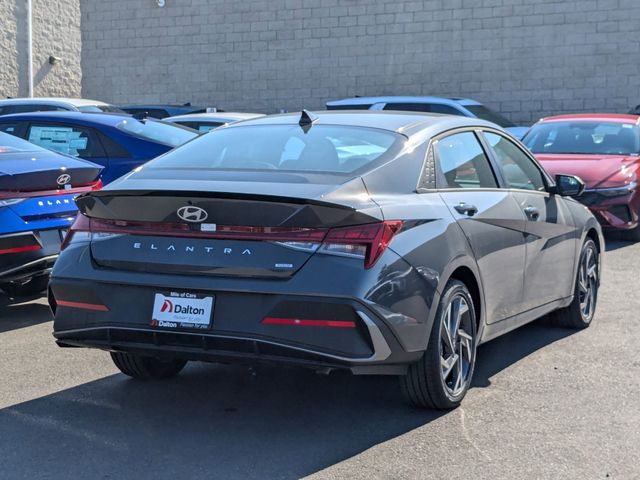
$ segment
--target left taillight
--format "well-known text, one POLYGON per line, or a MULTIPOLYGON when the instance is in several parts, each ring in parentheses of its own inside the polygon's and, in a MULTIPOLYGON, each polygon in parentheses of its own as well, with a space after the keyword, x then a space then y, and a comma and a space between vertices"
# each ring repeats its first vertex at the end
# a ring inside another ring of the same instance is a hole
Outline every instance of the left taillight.
POLYGON ((384 221, 378 223, 336 228, 331 228, 317 252, 321 253, 359 258, 364 258, 364 264, 365 268, 371 268, 377 261, 387 248, 393 238, 402 229, 403 221, 384 221))
POLYGON ((78 213, 75 220, 69 229, 61 245, 61 251, 71 244, 77 241, 86 241, 90 240, 91 219, 81 213, 78 213))

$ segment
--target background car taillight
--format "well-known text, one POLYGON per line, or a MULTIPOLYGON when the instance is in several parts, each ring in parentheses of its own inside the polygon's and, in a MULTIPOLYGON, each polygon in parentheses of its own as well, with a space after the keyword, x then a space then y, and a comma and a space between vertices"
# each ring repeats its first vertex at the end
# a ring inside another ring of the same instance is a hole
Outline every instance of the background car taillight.
POLYGON ((0 255, 6 254, 19 253, 41 249, 42 246, 34 234, 30 232, 31 233, 19 234, 15 234, 4 236, 0 236, 0 255))

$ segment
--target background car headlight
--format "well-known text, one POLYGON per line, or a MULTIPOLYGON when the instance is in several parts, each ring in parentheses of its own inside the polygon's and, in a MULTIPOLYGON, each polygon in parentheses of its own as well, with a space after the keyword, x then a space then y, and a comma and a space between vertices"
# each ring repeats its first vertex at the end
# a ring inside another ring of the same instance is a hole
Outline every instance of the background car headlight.
POLYGON ((632 182, 624 186, 611 188, 593 189, 588 191, 591 192, 608 197, 611 197, 627 195, 635 191, 637 187, 637 182, 632 182))

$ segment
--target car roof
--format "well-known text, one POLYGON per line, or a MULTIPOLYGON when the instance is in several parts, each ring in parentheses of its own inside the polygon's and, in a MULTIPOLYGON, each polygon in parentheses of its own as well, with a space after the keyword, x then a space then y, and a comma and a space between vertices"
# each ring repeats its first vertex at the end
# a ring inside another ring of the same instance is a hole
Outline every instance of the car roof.
POLYGON ((175 121, 173 122, 182 121, 213 121, 224 122, 224 123, 250 119, 265 116, 264 114, 239 112, 226 112, 222 113, 209 113, 187 114, 168 117, 163 119, 165 121, 175 121))
POLYGON ((34 112, 10 114, 0 116, 0 121, 9 121, 13 120, 20 121, 71 121, 75 123, 87 125, 100 125, 115 126, 124 120, 133 118, 128 114, 97 112, 80 112, 72 111, 52 112, 49 111, 45 112, 34 112))
MULTIPOLYGON (((477 126, 503 129, 492 123, 476 118, 460 116, 415 112, 356 110, 332 110, 311 112, 318 117, 312 125, 324 125, 355 126, 382 129, 409 136, 420 133, 431 128, 440 131, 469 126, 477 126)), ((264 116, 229 125, 224 128, 239 128, 255 125, 293 125, 298 124, 301 117, 301 112, 288 113, 264 116)))
POLYGON ((27 97, 19 98, 4 99, 0 100, 0 105, 29 104, 47 104, 51 105, 60 104, 58 105, 65 104, 70 105, 75 107, 79 107, 101 105, 108 106, 109 104, 101 101, 89 99, 60 97, 35 97, 31 98, 27 97))
POLYGON ((420 96, 372 96, 368 97, 355 97, 332 101, 327 102, 327 106, 371 105, 378 103, 437 103, 455 105, 481 105, 481 103, 472 99, 448 97, 420 96))
POLYGON ((569 114, 545 117, 540 120, 540 123, 567 121, 602 121, 620 123, 631 123, 636 124, 640 123, 640 116, 636 115, 628 114, 598 113, 586 113, 584 114, 569 114))

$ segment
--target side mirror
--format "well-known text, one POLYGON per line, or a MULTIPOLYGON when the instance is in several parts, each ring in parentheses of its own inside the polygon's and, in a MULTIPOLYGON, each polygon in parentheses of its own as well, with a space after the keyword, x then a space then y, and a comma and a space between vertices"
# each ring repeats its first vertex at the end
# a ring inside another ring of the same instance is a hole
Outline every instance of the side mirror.
POLYGON ((578 176, 570 175, 558 174, 555 177, 556 186, 552 188, 552 193, 564 196, 578 197, 582 194, 585 188, 584 182, 578 176))

